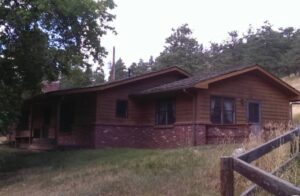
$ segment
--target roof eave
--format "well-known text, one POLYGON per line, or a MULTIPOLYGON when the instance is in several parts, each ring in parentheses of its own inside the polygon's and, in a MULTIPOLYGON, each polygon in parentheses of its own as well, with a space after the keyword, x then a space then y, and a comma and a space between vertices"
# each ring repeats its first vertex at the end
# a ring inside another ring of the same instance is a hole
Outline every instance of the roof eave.
POLYGON ((152 72, 147 73, 133 78, 129 78, 124 80, 117 81, 110 83, 103 84, 98 86, 92 86, 79 88, 65 89, 54 91, 50 91, 52 92, 45 93, 45 95, 63 95, 68 94, 85 93, 98 91, 103 90, 130 83, 138 81, 142 79, 145 79, 168 73, 177 72, 183 75, 184 76, 189 77, 192 75, 190 74, 184 70, 176 66, 172 66, 164 69, 152 72))
POLYGON ((255 66, 247 67, 245 67, 247 68, 236 71, 233 71, 229 73, 223 74, 225 75, 221 75, 211 78, 210 78, 207 80, 202 81, 194 85, 195 88, 206 89, 210 88, 209 87, 209 84, 223 80, 231 77, 239 75, 244 73, 248 73, 248 72, 257 70, 266 75, 271 79, 276 82, 276 83, 290 92, 295 96, 299 96, 300 98, 300 92, 296 89, 291 86, 282 80, 278 78, 272 74, 263 69, 262 67, 258 65, 253 65, 255 66))

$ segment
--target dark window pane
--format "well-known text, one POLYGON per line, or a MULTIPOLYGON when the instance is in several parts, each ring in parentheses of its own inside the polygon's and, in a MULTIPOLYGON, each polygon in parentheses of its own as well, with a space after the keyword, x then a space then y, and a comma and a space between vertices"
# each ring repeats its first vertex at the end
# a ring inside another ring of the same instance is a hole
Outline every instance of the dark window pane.
POLYGON ((226 98, 224 99, 223 100, 223 123, 226 124, 233 124, 234 122, 234 101, 235 100, 226 98))
POLYGON ((61 105, 60 118, 60 131, 63 132, 69 132, 71 131, 74 120, 74 106, 75 104, 69 100, 65 100, 61 105))
POLYGON ((222 109, 221 104, 222 106, 221 98, 219 97, 211 97, 211 122, 217 124, 221 124, 222 118, 222 109))
POLYGON ((252 102, 248 103, 248 121, 251 123, 259 123, 260 121, 260 104, 258 103, 257 103, 252 102))
POLYGON ((20 121, 18 125, 18 129, 21 130, 28 130, 29 128, 29 119, 30 111, 27 109, 23 109, 21 112, 21 116, 20 121))
POLYGON ((116 105, 116 116, 122 118, 127 118, 128 114, 128 101, 126 100, 117 100, 116 105))
POLYGON ((175 105, 173 100, 169 99, 164 99, 166 100, 159 100, 156 105, 156 124, 161 125, 173 124, 175 121, 175 105))
POLYGON ((44 123, 45 125, 49 125, 51 121, 51 116, 52 112, 51 107, 46 107, 44 110, 44 123))

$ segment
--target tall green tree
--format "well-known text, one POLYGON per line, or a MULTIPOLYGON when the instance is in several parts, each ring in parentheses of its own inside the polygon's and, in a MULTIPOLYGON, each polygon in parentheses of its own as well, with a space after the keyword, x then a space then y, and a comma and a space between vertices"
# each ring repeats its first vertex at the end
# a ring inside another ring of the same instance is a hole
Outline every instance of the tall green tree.
POLYGON ((207 59, 213 68, 218 70, 225 69, 230 66, 242 65, 257 64, 261 65, 266 69, 279 76, 285 76, 295 71, 293 67, 298 63, 293 64, 292 61, 297 62, 297 49, 292 52, 292 48, 297 48, 297 40, 296 31, 291 27, 275 30, 269 22, 265 22, 261 27, 255 30, 250 26, 247 33, 241 36, 235 31, 229 33, 230 39, 220 44, 217 43, 211 44, 210 48, 206 51, 207 59))
POLYGON ((149 60, 149 62, 144 62, 143 58, 142 60, 141 58, 138 63, 132 63, 132 64, 129 68, 133 76, 135 76, 147 73, 147 72, 151 71, 151 67, 154 63, 152 55, 149 60))
POLYGON ((280 72, 286 75, 295 74, 299 74, 300 72, 300 32, 299 29, 293 37, 293 41, 291 45, 291 49, 286 52, 282 57, 281 61, 280 62, 280 72))
POLYGON ((79 87, 83 87, 86 86, 91 85, 91 77, 90 70, 84 70, 80 67, 78 66, 74 66, 76 67, 72 67, 72 69, 66 74, 62 75, 61 79, 60 80, 60 88, 63 89, 79 87))
POLYGON ((190 72, 193 72, 200 69, 205 62, 203 54, 203 46, 199 44, 197 40, 192 37, 192 31, 186 23, 176 29, 172 29, 172 34, 166 39, 166 43, 164 51, 160 53, 160 55, 156 58, 156 62, 155 69, 160 68, 172 66, 176 65, 190 72))
POLYGON ((15 120, 15 114, 18 110, 23 99, 40 92, 41 81, 45 79, 52 80, 57 79, 59 73, 67 74, 71 66, 79 66, 84 68, 88 63, 87 59, 92 58, 95 63, 101 64, 103 58, 107 53, 105 49, 101 44, 101 37, 109 31, 115 31, 111 24, 115 16, 109 12, 115 7, 113 0, 103 0, 99 1, 89 0, 53 0, 49 1, 39 0, 3 0, 0 4, 0 90, 1 97, 0 106, 0 119, 4 123, 0 124, 0 129, 3 130, 10 120, 15 120))
POLYGON ((125 64, 121 58, 120 58, 116 61, 115 66, 115 77, 113 80, 113 67, 111 66, 109 79, 110 81, 114 80, 118 80, 127 78, 128 76, 127 68, 126 68, 125 64))
POLYGON ((102 67, 98 67, 93 73, 92 80, 93 85, 101 84, 105 82, 105 75, 103 70, 102 67))

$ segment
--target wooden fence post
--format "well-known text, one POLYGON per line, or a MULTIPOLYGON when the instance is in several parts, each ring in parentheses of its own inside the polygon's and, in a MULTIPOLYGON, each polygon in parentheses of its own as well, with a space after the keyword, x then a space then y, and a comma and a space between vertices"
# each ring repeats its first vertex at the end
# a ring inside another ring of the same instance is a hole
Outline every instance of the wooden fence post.
POLYGON ((221 196, 233 196, 234 194, 234 180, 233 165, 233 161, 232 157, 226 156, 222 157, 221 158, 220 172, 221 188, 221 196))

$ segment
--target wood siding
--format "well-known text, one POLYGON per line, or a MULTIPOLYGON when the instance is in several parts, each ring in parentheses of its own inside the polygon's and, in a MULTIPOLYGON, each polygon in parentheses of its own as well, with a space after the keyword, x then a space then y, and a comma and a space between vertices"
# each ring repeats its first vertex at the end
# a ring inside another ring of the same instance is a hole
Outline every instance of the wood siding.
POLYGON ((231 97, 235 99, 236 124, 243 124, 247 123, 247 101, 259 101, 261 104, 261 117, 262 122, 273 121, 286 121, 290 119, 289 106, 289 98, 279 89, 275 86, 271 84, 266 80, 258 76, 253 73, 247 73, 242 75, 227 79, 223 81, 217 82, 210 85, 208 90, 199 90, 198 92, 197 121, 203 123, 210 123, 210 96, 213 95, 231 97))
POLYGON ((157 97, 148 98, 144 100, 136 98, 130 98, 129 95, 143 90, 163 84, 178 80, 184 78, 184 75, 171 73, 158 76, 151 78, 145 79, 141 81, 134 82, 128 85, 125 85, 101 91, 97 95, 97 102, 96 123, 105 124, 126 124, 130 125, 141 124, 154 124, 154 101, 157 97), (116 101, 119 99, 124 100, 128 100, 128 118, 119 118, 115 116, 116 108, 116 101))

